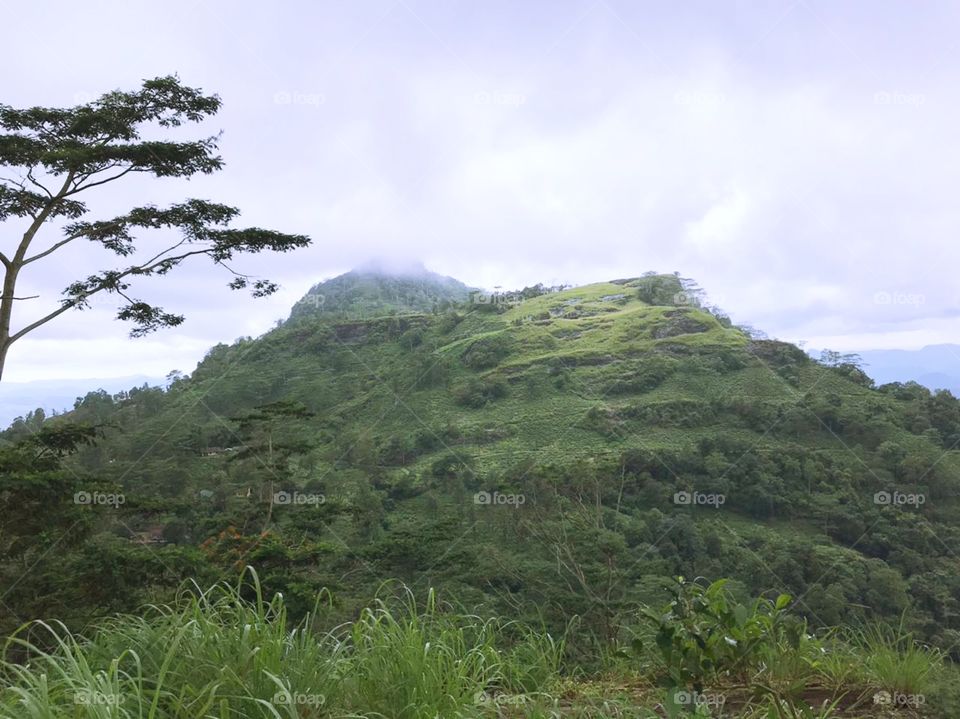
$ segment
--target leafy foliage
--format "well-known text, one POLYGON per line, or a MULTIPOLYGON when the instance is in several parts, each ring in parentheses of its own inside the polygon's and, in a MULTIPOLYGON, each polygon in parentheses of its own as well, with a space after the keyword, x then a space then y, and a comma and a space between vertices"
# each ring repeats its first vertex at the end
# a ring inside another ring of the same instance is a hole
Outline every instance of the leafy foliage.
POLYGON ((0 167, 12 169, 20 178, 0 178, 0 222, 13 218, 23 221, 23 233, 11 254, 0 253, 4 281, 0 293, 0 374, 11 344, 70 309, 88 309, 91 295, 114 294, 121 302, 116 318, 133 323, 133 337, 181 324, 185 318, 130 294, 135 279, 165 275, 193 257, 205 257, 234 276, 227 286, 235 290, 250 287, 254 297, 274 293, 278 286, 269 280, 241 275, 226 264, 240 254, 289 251, 309 245, 309 238, 265 229, 228 227, 240 212, 237 208, 194 198, 164 208, 142 205, 110 219, 87 219, 85 192, 117 182, 130 175, 144 174, 159 178, 211 174, 223 167, 215 136, 189 141, 150 140, 142 137, 149 128, 167 129, 200 122, 220 111, 220 97, 183 85, 175 75, 146 80, 138 91, 112 91, 91 102, 70 108, 38 107, 19 109, 0 104, 0 167), (24 269, 76 241, 85 241, 128 262, 102 270, 69 284, 59 306, 19 329, 12 326, 15 303, 24 299, 15 292, 24 269), (182 239, 161 249, 154 247, 141 253, 136 235, 145 230, 177 230, 182 239), (42 250, 36 247, 50 221, 65 218, 61 239, 47 242, 42 250))
POLYGON ((706 586, 698 582, 688 582, 680 576, 677 581, 674 598, 662 611, 647 609, 643 614, 656 628, 655 642, 662 655, 670 687, 691 687, 701 692, 707 682, 728 678, 747 680, 766 666, 785 647, 797 649, 805 629, 804 623, 784 613, 792 599, 783 593, 774 600, 760 598, 749 604, 738 603, 725 588, 727 580, 722 578, 706 586))

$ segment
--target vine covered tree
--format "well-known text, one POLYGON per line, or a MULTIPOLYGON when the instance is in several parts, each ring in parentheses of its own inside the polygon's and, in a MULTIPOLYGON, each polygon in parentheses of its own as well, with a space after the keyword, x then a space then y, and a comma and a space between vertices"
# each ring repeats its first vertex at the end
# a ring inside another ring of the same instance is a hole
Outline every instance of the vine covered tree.
POLYGON ((133 323, 132 336, 140 336, 161 328, 179 325, 185 318, 133 295, 131 285, 140 277, 165 275, 189 259, 203 256, 231 274, 230 289, 249 288, 255 297, 269 295, 278 289, 276 283, 235 272, 228 264, 236 255, 266 251, 284 252, 308 246, 310 238, 259 228, 231 228, 239 209, 195 198, 165 207, 142 205, 110 219, 92 219, 83 200, 88 192, 139 174, 183 178, 220 171, 224 162, 217 152, 217 135, 189 141, 143 138, 146 129, 163 130, 201 121, 219 112, 221 98, 183 85, 175 75, 145 80, 139 90, 110 92, 93 101, 70 108, 33 107, 19 110, 0 103, 0 223, 7 228, 19 223, 22 228, 0 236, 0 264, 4 278, 0 295, 0 378, 12 343, 71 309, 86 309, 93 294, 110 293, 121 299, 116 318, 133 323), (17 287, 24 274, 69 245, 87 241, 94 251, 106 251, 121 259, 118 264, 70 283, 57 303, 21 327, 12 325, 18 303, 39 298, 18 295, 17 287), (140 247, 136 235, 147 230, 158 230, 166 239, 148 247, 140 247), (177 232, 172 240, 165 231, 177 232))

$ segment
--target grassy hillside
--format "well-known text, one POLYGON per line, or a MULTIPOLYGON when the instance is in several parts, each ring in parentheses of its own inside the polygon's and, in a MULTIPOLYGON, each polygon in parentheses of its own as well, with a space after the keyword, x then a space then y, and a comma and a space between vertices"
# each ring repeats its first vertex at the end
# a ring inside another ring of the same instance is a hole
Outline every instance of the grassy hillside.
MULTIPOLYGON (((575 616, 578 630, 564 645, 564 659, 592 672, 615 647, 630 645, 626 619, 640 606, 668 602, 671 576, 730 578, 727 590, 735 600, 789 594, 790 611, 816 629, 891 621, 955 660, 960 636, 957 493, 960 486, 960 403, 950 395, 899 383, 878 388, 851 363, 820 364, 792 345, 751 336, 698 302, 688 283, 672 275, 650 275, 558 291, 530 287, 522 293, 416 306, 407 301, 380 309, 301 312, 265 336, 213 348, 194 373, 163 390, 143 388, 118 395, 90 394, 69 415, 41 424, 29 417, 7 430, 0 465, 7 558, 1 572, 17 589, 6 630, 31 617, 56 617, 79 629, 94 617, 168 599, 186 577, 206 586, 254 565, 268 595, 282 591, 286 610, 296 622, 313 609, 319 591, 327 592, 329 621, 351 621, 386 579, 400 579, 418 596, 432 587, 487 616, 509 616, 561 636, 575 616), (52 442, 62 449, 39 469, 33 462, 52 442), (95 425, 84 435, 70 423, 95 425)), ((348 285, 362 297, 383 297, 380 281, 338 278, 311 291, 328 298, 348 285)))

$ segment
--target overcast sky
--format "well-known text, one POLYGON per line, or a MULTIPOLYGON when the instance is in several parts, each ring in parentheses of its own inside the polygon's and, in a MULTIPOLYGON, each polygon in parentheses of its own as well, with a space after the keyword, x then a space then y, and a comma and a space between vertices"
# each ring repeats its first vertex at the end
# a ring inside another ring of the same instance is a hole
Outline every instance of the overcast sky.
MULTIPOLYGON (((189 316, 184 326, 132 341, 106 301, 83 313, 72 312, 13 346, 4 381, 164 374, 173 369, 190 371, 211 345, 265 332, 312 285, 375 256, 413 258, 475 286, 511 288, 540 282, 586 283, 658 270, 693 276, 736 319, 778 338, 838 349, 907 348, 959 340, 960 166, 959 2, 792 1, 742 2, 513 1, 165 2, 36 2, 5 5, 5 58, 0 71, 0 102, 15 106, 68 106, 116 88, 134 89, 142 79, 177 72, 184 82, 221 95, 224 110, 191 134, 223 133, 224 172, 190 181, 140 179, 104 190, 92 205, 105 216, 144 202, 166 203, 196 196, 239 206, 243 223, 312 235, 314 247, 294 254, 246 259, 237 268, 280 281, 283 291, 263 301, 226 289, 229 278, 205 264, 144 286, 134 293, 189 316)), ((30 266, 18 294, 42 296, 18 307, 20 323, 54 305, 68 282, 116 262, 86 245, 30 266)), ((8 248, 23 231, 10 221, 0 228, 0 248, 8 248)))

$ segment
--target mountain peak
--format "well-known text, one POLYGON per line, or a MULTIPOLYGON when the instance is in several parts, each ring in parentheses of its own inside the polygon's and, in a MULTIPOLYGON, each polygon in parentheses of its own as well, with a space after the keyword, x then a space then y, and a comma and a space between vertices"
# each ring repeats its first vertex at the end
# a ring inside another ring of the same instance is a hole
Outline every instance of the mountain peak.
POLYGON ((315 285, 292 309, 291 318, 315 314, 347 316, 362 318, 386 315, 430 312, 452 303, 466 302, 472 289, 458 280, 430 271, 419 261, 384 259, 374 259, 359 265, 351 271, 315 285))

